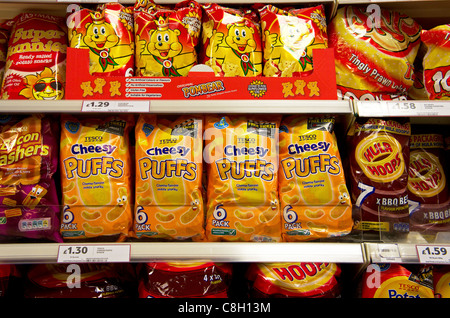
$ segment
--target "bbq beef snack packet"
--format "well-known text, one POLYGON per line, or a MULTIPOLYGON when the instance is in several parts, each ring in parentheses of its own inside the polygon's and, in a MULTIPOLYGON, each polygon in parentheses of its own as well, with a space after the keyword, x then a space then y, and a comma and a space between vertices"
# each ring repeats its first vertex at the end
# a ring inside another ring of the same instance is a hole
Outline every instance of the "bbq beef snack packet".
POLYGON ((352 202, 361 212, 361 219, 356 224, 358 229, 364 231, 373 231, 385 234, 397 234, 409 232, 408 179, 409 155, 409 147, 411 132, 409 118, 390 119, 368 118, 358 118, 351 127, 347 136, 349 148, 350 177, 352 202))
POLYGON ((257 76, 262 74, 262 49, 260 29, 258 18, 254 11, 250 9, 237 9, 224 7, 213 3, 208 3, 203 6, 204 12, 202 30, 201 62, 211 67, 217 76, 224 76, 228 77, 237 76, 257 76))
POLYGON ((341 96, 349 96, 355 99, 394 99, 401 95, 406 95, 407 91, 414 83, 414 62, 420 46, 421 26, 411 18, 399 12, 381 9, 379 19, 375 19, 376 13, 366 11, 366 6, 344 6, 338 10, 335 16, 328 25, 329 46, 334 48, 335 52, 336 77, 341 96))
POLYGON ((73 48, 88 49, 90 65, 84 67, 89 67, 90 73, 97 76, 134 76, 134 52, 133 9, 117 3, 110 2, 105 4, 98 5, 95 10, 84 8, 74 12, 67 17, 69 46, 73 48))
POLYGON ((174 117, 159 115, 140 115, 135 128, 136 144, 136 154, 135 195, 136 199, 135 222, 134 230, 137 237, 142 238, 144 237, 175 240, 191 240, 198 241, 204 239, 204 212, 202 180, 203 166, 203 116, 183 115, 174 117))
POLYGON ((326 18, 323 5, 307 8, 295 9, 293 8, 281 9, 271 5, 267 5, 259 9, 261 24, 261 30, 263 42, 263 76, 287 77, 298 76, 302 74, 309 74, 313 68, 313 50, 318 49, 327 48, 328 44, 326 18))
POLYGON ((61 242, 61 238, 59 234, 59 215, 60 210, 58 197, 55 184, 54 175, 58 166, 58 143, 57 138, 58 130, 55 119, 48 116, 34 114, 30 116, 20 116, 4 115, 0 116, 0 239, 21 238, 47 240, 61 242))
POLYGON ((350 233, 353 225, 350 195, 346 185, 343 168, 334 131, 335 118, 324 116, 320 117, 293 115, 283 118, 280 129, 279 156, 280 165, 279 178, 279 191, 282 216, 282 235, 284 241, 303 241, 329 237, 343 236, 350 233))
POLYGON ((65 90, 65 75, 67 44, 67 29, 63 18, 44 14, 32 13, 22 13, 15 17, 12 23, 9 37, 8 50, 1 94, 2 99, 58 100, 64 98, 65 90))
POLYGON ((341 294, 341 288, 339 280, 341 272, 340 265, 333 263, 251 263, 247 271, 246 277, 249 287, 249 296, 252 298, 338 298, 341 294))
POLYGON ((139 284, 138 288, 139 298, 227 298, 229 292, 232 275, 232 265, 228 263, 198 262, 154 262, 152 263, 138 264, 138 278, 139 284))
POLYGON ((201 32, 201 23, 202 13, 200 5, 194 1, 187 0, 177 3, 173 8, 157 5, 149 1, 146 7, 138 3, 139 8, 135 10, 134 19, 134 24, 136 44, 135 61, 136 59, 136 76, 165 77, 169 77, 186 76, 191 68, 197 64, 197 53, 196 48, 201 32))
POLYGON ((422 232, 449 231, 450 227, 450 217, 449 213, 450 205, 446 175, 444 168, 445 164, 444 143, 443 136, 439 134, 413 134, 410 140, 410 157, 408 181, 408 196, 410 207, 410 216, 411 230, 415 230, 422 232))

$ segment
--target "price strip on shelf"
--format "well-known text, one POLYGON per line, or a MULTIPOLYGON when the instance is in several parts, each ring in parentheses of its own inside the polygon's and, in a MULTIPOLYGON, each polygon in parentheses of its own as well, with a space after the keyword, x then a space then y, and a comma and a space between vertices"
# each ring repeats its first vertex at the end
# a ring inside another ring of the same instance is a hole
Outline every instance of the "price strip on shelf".
POLYGON ((131 245, 124 244, 117 245, 60 245, 58 251, 57 263, 66 263, 71 262, 78 263, 101 262, 130 262, 130 255, 131 245))
POLYGON ((123 100, 104 100, 106 101, 98 100, 83 100, 81 112, 129 112, 136 113, 149 112, 150 108, 150 101, 131 100, 127 101, 123 100))
POLYGON ((416 247, 419 260, 421 263, 442 264, 450 264, 450 246, 442 245, 417 245, 416 247))
POLYGON ((401 257, 398 246, 397 244, 378 244, 378 255, 380 259, 380 262, 401 262, 401 257))
POLYGON ((402 101, 356 101, 357 107, 358 115, 362 117, 379 116, 405 116, 409 117, 424 116, 450 116, 450 103, 443 101, 409 101, 406 100, 402 101))

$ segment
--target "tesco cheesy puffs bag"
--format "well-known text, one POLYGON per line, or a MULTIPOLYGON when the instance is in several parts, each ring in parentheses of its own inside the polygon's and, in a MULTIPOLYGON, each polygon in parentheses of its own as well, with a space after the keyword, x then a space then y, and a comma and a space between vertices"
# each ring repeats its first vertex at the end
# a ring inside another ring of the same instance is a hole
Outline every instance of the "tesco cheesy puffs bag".
POLYGON ((421 26, 411 18, 399 12, 382 9, 378 12, 366 12, 366 6, 349 6, 341 7, 328 25, 328 32, 329 46, 334 48, 337 85, 343 96, 350 96, 354 99, 373 99, 381 96, 385 99, 391 99, 399 95, 406 95, 407 91, 414 83, 414 62, 420 46, 421 26))
POLYGON ((349 193, 346 185, 343 168, 334 131, 335 120, 331 117, 313 117, 295 115, 283 118, 280 130, 279 155, 280 164, 279 171, 279 188, 282 217, 282 233, 284 241, 301 241, 346 235, 351 231, 353 223, 352 216, 352 206, 349 193))
POLYGON ((281 241, 278 194, 278 157, 277 153, 278 133, 281 117, 277 115, 258 116, 234 115, 227 116, 213 115, 207 115, 205 121, 205 132, 204 136, 205 144, 204 157, 207 168, 208 183, 207 188, 206 233, 208 241, 281 241))
POLYGON ((89 239, 108 236, 112 238, 127 236, 132 226, 132 178, 132 166, 129 141, 129 135, 135 119, 131 115, 123 116, 118 115, 104 116, 82 116, 62 115, 61 126, 60 156, 63 212, 61 228, 61 232, 64 239, 89 239))
POLYGON ((88 49, 90 63, 89 68, 91 74, 103 76, 134 76, 134 44, 133 17, 133 8, 126 7, 119 3, 112 2, 99 5, 93 10, 87 8, 83 8, 70 14, 67 18, 69 45, 71 48, 88 49))
POLYGON ((174 117, 151 115, 139 115, 135 130, 136 142, 136 193, 136 205, 134 230, 137 237, 144 237, 181 240, 202 240, 204 236, 204 209, 202 189, 203 118, 199 116, 182 115, 174 117))

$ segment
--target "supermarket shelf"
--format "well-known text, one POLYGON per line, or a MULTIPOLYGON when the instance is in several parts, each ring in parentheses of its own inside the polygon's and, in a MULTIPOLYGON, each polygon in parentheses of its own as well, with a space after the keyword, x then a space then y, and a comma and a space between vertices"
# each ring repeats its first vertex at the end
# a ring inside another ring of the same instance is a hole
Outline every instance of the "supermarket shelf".
MULTIPOLYGON (((197 260, 221 262, 324 262, 355 263, 364 264, 366 260, 363 245, 359 243, 254 243, 240 242, 198 243, 184 242, 180 243, 164 242, 135 242, 131 243, 84 243, 80 245, 100 245, 104 246, 122 244, 127 244, 131 246, 130 253, 130 262, 168 261, 173 260, 197 260)), ((58 261, 58 249, 79 244, 39 243, 19 243, 17 244, 0 244, 0 263, 30 264, 35 263, 54 263, 58 261)))

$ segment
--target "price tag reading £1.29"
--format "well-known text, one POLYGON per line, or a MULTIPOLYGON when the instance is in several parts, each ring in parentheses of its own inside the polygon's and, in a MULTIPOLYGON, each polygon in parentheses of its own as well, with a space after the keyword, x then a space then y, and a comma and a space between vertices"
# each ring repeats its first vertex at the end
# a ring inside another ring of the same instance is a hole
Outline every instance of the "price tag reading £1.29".
POLYGON ((136 113, 149 112, 150 108, 150 101, 144 101, 132 100, 128 101, 122 100, 111 100, 107 101, 97 100, 85 100, 82 104, 81 112, 127 112, 136 113))
POLYGON ((420 263, 439 264, 450 264, 450 246, 440 245, 417 245, 416 247, 420 263))
POLYGON ((115 245, 59 245, 57 262, 62 263, 74 262, 75 263, 102 262, 130 262, 130 252, 131 246, 126 244, 119 244, 115 245))

